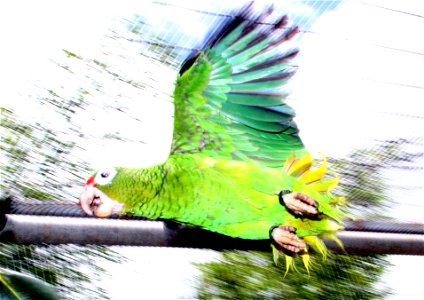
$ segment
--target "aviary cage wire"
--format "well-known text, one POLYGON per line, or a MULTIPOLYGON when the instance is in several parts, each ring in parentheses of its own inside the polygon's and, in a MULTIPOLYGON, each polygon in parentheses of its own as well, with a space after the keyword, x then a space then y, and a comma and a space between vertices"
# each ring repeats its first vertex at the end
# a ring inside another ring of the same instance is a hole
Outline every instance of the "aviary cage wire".
MULTIPOLYGON (((13 139, 1 139, 9 166, 2 166, 2 190, 15 190, 21 195, 39 197, 49 193, 54 194, 56 200, 77 199, 79 191, 77 186, 90 168, 86 162, 93 157, 93 149, 82 149, 76 145, 86 145, 88 140, 96 141, 104 147, 103 140, 123 142, 129 145, 144 142, 141 152, 147 156, 170 139, 169 133, 165 133, 160 138, 148 133, 150 127, 159 127, 165 131, 172 129, 172 104, 169 96, 179 66, 190 51, 199 47, 207 30, 232 14, 232 8, 240 7, 244 2, 230 4, 219 1, 198 2, 194 1, 141 1, 130 13, 126 10, 124 16, 114 18, 95 49, 75 51, 78 47, 65 49, 54 56, 55 81, 44 75, 37 83, 39 87, 27 91, 44 111, 30 120, 19 117, 19 109, 9 102, 5 105, 14 115, 4 111, 2 124, 13 139), (124 132, 125 127, 106 126, 95 131, 92 124, 102 124, 114 118, 127 118, 138 128, 138 132, 124 132), (96 115, 91 118, 78 117, 76 113, 96 115), (82 126, 86 131, 80 135, 82 126)), ((423 28, 423 13, 410 9, 408 1, 404 5, 377 1, 289 1, 276 5, 276 10, 285 9, 293 21, 304 28, 298 43, 303 55, 299 60, 299 78, 293 86, 294 93, 290 104, 297 110, 300 119, 311 101, 300 91, 303 77, 317 91, 315 100, 339 95, 346 99, 335 105, 332 110, 320 110, 324 118, 329 118, 348 101, 359 94, 367 98, 360 105, 372 101, 376 95, 386 96, 390 94, 403 97, 379 99, 378 105, 354 109, 353 113, 362 112, 352 125, 363 131, 366 123, 370 132, 364 132, 364 149, 351 157, 368 174, 369 181, 360 182, 369 189, 383 184, 387 200, 377 209, 384 210, 384 215, 405 221, 422 222, 422 143, 422 122, 424 115, 418 108, 423 88, 420 73, 424 49, 411 41, 417 38, 413 33, 409 35, 411 40, 390 30, 394 28, 404 33, 406 28, 423 28), (353 28, 338 22, 331 25, 352 31, 328 32, 322 21, 350 11, 363 13, 362 21, 355 16, 353 28), (329 90, 335 77, 345 78, 346 83, 342 88, 354 86, 362 92, 329 90), (368 57, 364 65, 352 70, 352 63, 341 68, 336 65, 345 59, 355 62, 358 57, 368 57), (381 15, 391 20, 395 27, 368 24, 370 19, 380 20, 381 15), (321 50, 318 57, 307 47, 311 40, 323 45, 327 54, 321 50), (388 127, 386 131, 375 129, 374 119, 388 127), (388 67, 387 76, 379 77, 376 69, 388 67), (314 70, 306 66, 314 59, 319 61, 314 70), (362 25, 366 26, 372 34, 362 35, 362 25), (302 69, 315 76, 321 74, 312 81, 302 69)), ((117 298, 117 288, 110 288, 118 279, 130 295, 136 292, 131 290, 143 281, 144 293, 152 298, 207 298, 217 287, 192 278, 202 273, 188 262, 220 261, 219 255, 212 251, 155 248, 56 246, 30 246, 3 244, 0 249, 2 264, 12 269, 31 273, 58 286, 64 299, 117 298), (153 281, 172 282, 176 278, 182 278, 165 290, 153 281), (204 287, 199 294, 190 285, 204 287)), ((420 291, 412 284, 395 286, 394 295, 418 297, 420 291)), ((400 271, 409 263, 423 267, 422 257, 397 257, 387 259, 400 262, 395 269, 400 271)), ((378 285, 369 287, 371 296, 394 282, 393 269, 388 271, 378 285)), ((332 265, 325 271, 328 278, 344 278, 340 266, 332 265)), ((360 217, 376 217, 372 206, 362 203, 360 217)), ((356 168, 343 170, 354 188, 356 168)), ((308 289, 320 296, 318 285, 311 280, 308 289)), ((334 298, 343 299, 347 294, 347 290, 340 288, 334 298)), ((368 194, 358 190, 355 197, 366 202, 368 194)), ((331 156, 331 152, 318 145, 310 144, 318 151, 324 151, 331 156)), ((309 131, 304 120, 300 132, 309 131)), ((160 160, 164 154, 160 152, 157 157, 145 160, 160 160)), ((248 258, 259 264, 263 263, 259 258, 248 258)), ((329 129, 327 136, 327 143, 332 135, 329 129)), ((346 140, 336 135, 341 144, 346 140)), ((97 19, 93 10, 92 20, 97 19)), ((230 258, 226 263, 235 264, 230 258)), ((326 130, 329 124, 322 124, 326 130)))

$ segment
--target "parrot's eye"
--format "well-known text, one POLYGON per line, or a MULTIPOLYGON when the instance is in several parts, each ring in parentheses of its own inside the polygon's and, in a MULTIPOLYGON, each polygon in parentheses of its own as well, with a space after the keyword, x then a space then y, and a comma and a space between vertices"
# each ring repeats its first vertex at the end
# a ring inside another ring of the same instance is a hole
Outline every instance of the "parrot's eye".
POLYGON ((95 181, 96 185, 101 185, 99 186, 110 184, 115 176, 117 172, 115 169, 111 168, 109 169, 105 169, 98 172, 97 173, 95 177, 95 181))

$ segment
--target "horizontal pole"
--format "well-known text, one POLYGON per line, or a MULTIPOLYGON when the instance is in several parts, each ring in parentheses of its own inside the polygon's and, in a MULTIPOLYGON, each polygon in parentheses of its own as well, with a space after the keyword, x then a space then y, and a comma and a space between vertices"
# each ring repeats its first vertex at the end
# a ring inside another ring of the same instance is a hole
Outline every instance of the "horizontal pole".
MULTIPOLYGON (((363 255, 386 254, 417 255, 424 255, 424 234, 411 234, 393 233, 371 232, 345 231, 341 231, 336 235, 343 243, 344 248, 347 254, 363 255)), ((333 241, 329 240, 324 243, 331 249, 335 249, 339 246, 333 241)))
MULTIPOLYGON (((80 206, 75 203, 54 203, 39 201, 20 201, 9 198, 4 201, 0 201, 0 210, 3 214, 24 215, 49 216, 73 217, 88 218, 92 218, 82 210, 80 206), (1 207, 2 203, 4 207, 1 207)), ((424 234, 424 224, 420 223, 409 223, 395 222, 388 220, 384 221, 372 220, 346 220, 345 225, 345 230, 350 231, 375 232, 394 233, 417 234, 424 234)), ((114 219, 149 220, 146 218, 140 217, 115 215, 111 218, 114 219)), ((2 226, 2 215, 0 212, 0 231, 2 226)))
MULTIPOLYGON (((231 249, 270 251, 270 240, 261 240, 255 241, 232 238, 207 231, 178 224, 172 222, 154 221, 126 220, 87 218, 22 215, 6 214, 6 221, 2 231, 0 231, 0 242, 8 242, 22 244, 83 244, 116 245, 203 248, 218 250, 231 249)), ((424 255, 424 234, 413 234, 353 231, 341 231, 336 236, 343 242, 346 252, 343 252, 335 242, 330 240, 325 241, 326 245, 335 252, 359 255, 390 254, 424 255)))

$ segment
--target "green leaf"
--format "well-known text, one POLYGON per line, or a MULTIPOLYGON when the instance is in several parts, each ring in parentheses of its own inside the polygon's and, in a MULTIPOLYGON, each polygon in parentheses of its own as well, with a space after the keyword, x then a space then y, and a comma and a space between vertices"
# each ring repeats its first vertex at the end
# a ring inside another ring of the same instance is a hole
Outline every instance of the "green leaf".
POLYGON ((44 300, 48 300, 59 299, 58 295, 56 291, 53 286, 40 280, 30 276, 3 268, 0 268, 0 299, 7 299, 26 300, 37 299, 44 300))

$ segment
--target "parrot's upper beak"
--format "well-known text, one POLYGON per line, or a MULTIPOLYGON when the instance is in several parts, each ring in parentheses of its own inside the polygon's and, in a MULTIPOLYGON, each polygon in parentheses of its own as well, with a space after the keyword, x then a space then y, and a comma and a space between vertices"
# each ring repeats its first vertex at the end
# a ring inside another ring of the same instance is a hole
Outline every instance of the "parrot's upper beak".
POLYGON ((109 217, 113 214, 122 212, 123 204, 120 203, 111 199, 105 194, 101 191, 92 185, 85 185, 84 190, 80 198, 79 205, 80 203, 81 207, 86 214, 104 218, 109 217))

